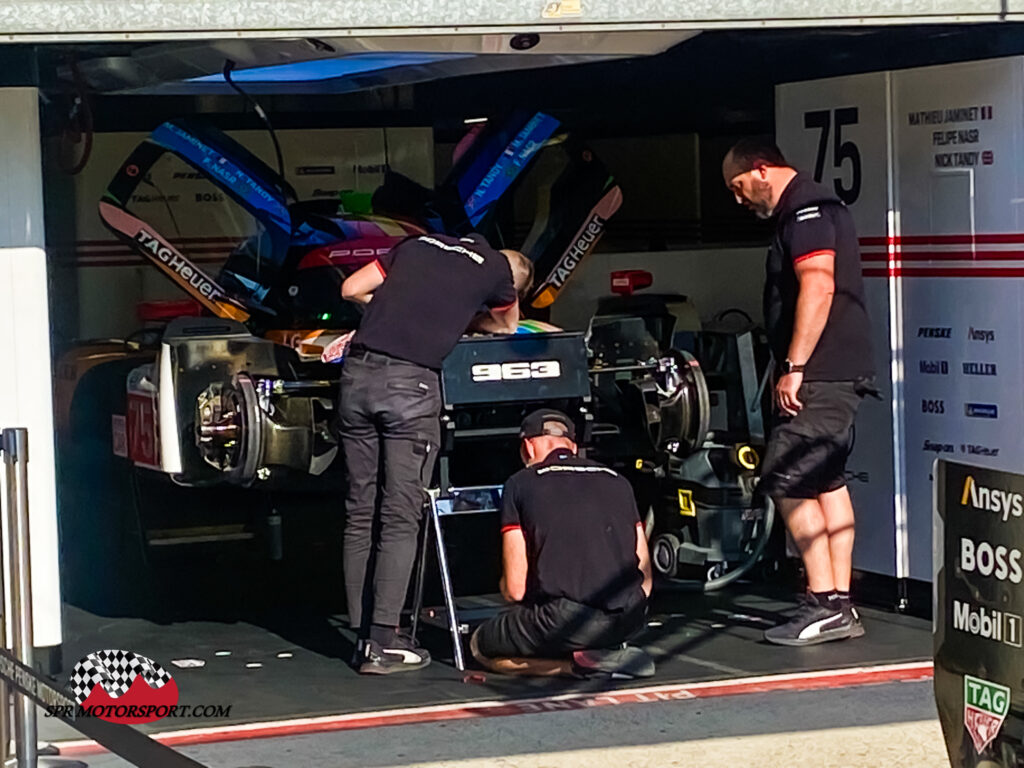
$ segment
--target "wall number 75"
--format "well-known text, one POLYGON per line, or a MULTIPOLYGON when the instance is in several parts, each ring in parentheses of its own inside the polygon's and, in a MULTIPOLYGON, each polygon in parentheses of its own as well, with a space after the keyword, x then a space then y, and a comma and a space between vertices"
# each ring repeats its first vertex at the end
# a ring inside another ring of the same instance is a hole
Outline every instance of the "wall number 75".
POLYGON ((833 166, 838 172, 833 179, 833 186, 837 195, 848 205, 856 201, 860 195, 862 174, 860 153, 856 144, 850 140, 843 141, 842 130, 844 126, 857 125, 858 119, 858 107, 842 107, 832 111, 824 110, 805 112, 804 117, 804 125, 806 129, 816 129, 820 131, 814 170, 814 179, 820 183, 823 177, 827 150, 830 137, 830 129, 834 124, 833 151, 833 166), (851 167, 851 178, 849 186, 845 186, 842 172, 843 166, 848 159, 851 167))

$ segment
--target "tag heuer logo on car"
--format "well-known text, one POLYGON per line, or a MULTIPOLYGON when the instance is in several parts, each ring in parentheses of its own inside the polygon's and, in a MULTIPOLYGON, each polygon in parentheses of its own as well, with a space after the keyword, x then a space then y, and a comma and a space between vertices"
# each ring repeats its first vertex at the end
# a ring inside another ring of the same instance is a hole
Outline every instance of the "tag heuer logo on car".
POLYGON ((1010 704, 1010 689, 1006 686, 970 676, 965 674, 964 703, 964 723, 972 739, 976 751, 979 755, 994 741, 1007 715, 1010 704))

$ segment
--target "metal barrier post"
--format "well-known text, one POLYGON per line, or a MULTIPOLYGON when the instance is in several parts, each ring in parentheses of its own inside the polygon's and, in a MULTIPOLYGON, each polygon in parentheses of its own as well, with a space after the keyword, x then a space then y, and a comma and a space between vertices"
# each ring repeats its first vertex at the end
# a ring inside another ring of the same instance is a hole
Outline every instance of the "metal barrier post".
MULTIPOLYGON (((13 624, 13 653, 20 661, 30 668, 34 667, 30 557, 28 492, 28 436, 26 428, 13 428, 2 431, 2 445, 6 470, 8 531, 7 554, 11 570, 11 609, 13 624)), ((18 695, 15 703, 14 720, 17 768, 36 768, 38 763, 36 705, 28 696, 18 695)))
MULTIPOLYGON (((11 692, 6 682, 0 677, 0 765, 6 766, 11 756, 11 729, 10 725, 11 713, 11 692)), ((7 611, 5 603, 5 556, 3 549, 2 542, 0 542, 0 648, 7 648, 7 611)), ((6 488, 7 492, 7 507, 12 506, 13 493, 10 475, 8 472, 6 488)), ((0 432, 0 452, 4 452, 3 437, 0 432)))

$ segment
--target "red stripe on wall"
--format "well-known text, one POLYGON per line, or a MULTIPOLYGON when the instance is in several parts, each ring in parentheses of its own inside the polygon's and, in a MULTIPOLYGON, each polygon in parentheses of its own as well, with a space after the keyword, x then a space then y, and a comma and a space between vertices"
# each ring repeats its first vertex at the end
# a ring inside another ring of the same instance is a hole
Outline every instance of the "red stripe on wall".
POLYGON ((897 267, 890 268, 864 268, 863 277, 960 277, 983 278, 1006 277, 1024 277, 1024 267, 955 267, 951 268, 931 267, 897 267))
MULTIPOLYGON (((981 233, 972 235, 967 233, 964 234, 936 235, 929 234, 923 235, 906 235, 893 238, 894 245, 960 245, 981 244, 1024 244, 1024 233, 981 233)), ((888 238, 884 236, 868 236, 859 238, 860 244, 866 246, 885 246, 889 244, 888 238)))
MULTIPOLYGON (((957 251, 901 251, 894 260, 905 262, 912 261, 972 261, 976 262, 991 261, 1024 261, 1024 250, 988 251, 981 252, 956 250, 957 251)), ((888 254, 883 252, 862 253, 861 258, 863 262, 887 262, 889 258, 888 254)))

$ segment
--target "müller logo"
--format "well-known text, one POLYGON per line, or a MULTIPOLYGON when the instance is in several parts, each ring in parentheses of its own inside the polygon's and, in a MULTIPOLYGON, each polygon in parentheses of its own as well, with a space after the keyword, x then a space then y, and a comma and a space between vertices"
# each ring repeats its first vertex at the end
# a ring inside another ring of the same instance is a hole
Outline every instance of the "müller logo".
POLYGON ((138 724, 152 722, 167 716, 178 703, 179 693, 177 685, 171 676, 155 661, 129 651, 117 650, 103 650, 88 655, 75 665, 69 685, 79 705, 94 716, 113 723, 138 724))
POLYGON ((997 363, 965 362, 962 365, 964 375, 991 376, 997 376, 997 363))

